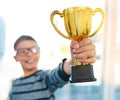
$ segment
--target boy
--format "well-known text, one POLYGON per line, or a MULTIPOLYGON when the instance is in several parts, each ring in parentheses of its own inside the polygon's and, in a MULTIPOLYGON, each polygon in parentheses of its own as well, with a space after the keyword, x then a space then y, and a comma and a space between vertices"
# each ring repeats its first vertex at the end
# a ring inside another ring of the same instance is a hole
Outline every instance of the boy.
MULTIPOLYGON (((21 64, 24 74, 23 76, 13 81, 13 82, 10 94, 10 100, 55 100, 54 93, 56 90, 57 89, 62 87, 66 84, 68 83, 71 74, 70 69, 70 68, 72 64, 72 60, 73 59, 69 60, 64 59, 55 69, 51 70, 38 70, 37 68, 37 64, 39 60, 40 54, 40 49, 35 39, 34 40, 31 36, 23 35, 17 39, 14 45, 14 50, 16 51, 16 55, 14 56, 15 60, 21 64)), ((70 50, 71 48, 71 54, 72 58, 74 57, 83 63, 94 63, 96 59, 95 51, 95 47, 89 39, 83 39, 81 42, 71 41, 70 50)))

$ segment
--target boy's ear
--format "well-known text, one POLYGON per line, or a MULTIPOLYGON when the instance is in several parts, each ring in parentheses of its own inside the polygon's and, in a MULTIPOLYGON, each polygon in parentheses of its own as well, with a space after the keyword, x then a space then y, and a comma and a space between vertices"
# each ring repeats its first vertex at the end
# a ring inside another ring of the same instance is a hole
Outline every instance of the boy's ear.
POLYGON ((15 61, 18 62, 18 60, 17 56, 14 56, 15 61))

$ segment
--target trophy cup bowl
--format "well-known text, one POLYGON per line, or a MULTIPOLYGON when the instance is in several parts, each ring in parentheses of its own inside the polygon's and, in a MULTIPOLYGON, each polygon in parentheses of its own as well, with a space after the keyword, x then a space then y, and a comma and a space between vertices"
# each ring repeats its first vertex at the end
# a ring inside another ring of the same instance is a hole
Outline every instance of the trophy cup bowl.
MULTIPOLYGON (((101 8, 97 8, 94 10, 91 9, 93 8, 82 6, 78 6, 80 7, 75 7, 65 8, 62 13, 61 11, 55 10, 51 13, 50 18, 51 23, 54 28, 58 34, 59 34, 63 37, 70 40, 74 40, 79 42, 80 41, 85 38, 88 38, 93 36, 99 31, 103 24, 104 20, 104 16, 105 16, 104 12, 101 8), (64 24, 67 35, 63 34, 58 28, 54 22, 54 16, 57 15, 58 15, 63 18, 64 22, 64 24), (98 11, 101 15, 101 21, 97 28, 94 32, 91 33, 92 22, 92 18, 98 11)), ((79 62, 77 59, 73 59, 73 63, 74 63, 72 67, 71 68, 71 81, 70 81, 71 83, 88 82, 96 81, 96 78, 94 76, 93 69, 93 65, 85 63, 84 64, 79 62)))

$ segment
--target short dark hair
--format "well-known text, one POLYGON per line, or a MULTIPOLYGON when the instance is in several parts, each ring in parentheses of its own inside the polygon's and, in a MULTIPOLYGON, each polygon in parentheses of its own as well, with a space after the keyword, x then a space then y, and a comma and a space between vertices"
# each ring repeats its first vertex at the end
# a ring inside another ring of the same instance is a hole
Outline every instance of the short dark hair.
POLYGON ((37 44, 37 41, 31 36, 27 35, 23 35, 21 36, 15 41, 14 45, 14 49, 15 51, 17 46, 21 41, 26 40, 31 40, 36 42, 37 44))

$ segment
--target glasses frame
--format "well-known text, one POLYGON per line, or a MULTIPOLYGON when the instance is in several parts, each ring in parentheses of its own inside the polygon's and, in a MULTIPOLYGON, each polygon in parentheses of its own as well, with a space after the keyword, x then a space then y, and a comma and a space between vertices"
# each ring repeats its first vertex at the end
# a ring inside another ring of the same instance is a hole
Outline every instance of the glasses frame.
POLYGON ((25 48, 16 49, 16 55, 20 56, 24 56, 28 54, 30 52, 34 54, 36 54, 40 51, 40 47, 38 46, 33 46, 35 47, 25 48))

